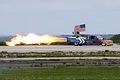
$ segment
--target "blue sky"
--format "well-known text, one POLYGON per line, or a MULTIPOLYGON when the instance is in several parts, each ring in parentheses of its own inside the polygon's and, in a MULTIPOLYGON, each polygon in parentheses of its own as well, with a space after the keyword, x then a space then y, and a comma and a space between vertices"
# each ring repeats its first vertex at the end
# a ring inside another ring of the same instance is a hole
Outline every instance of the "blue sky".
POLYGON ((31 32, 33 33, 40 34, 63 35, 61 34, 72 34, 73 29, 76 24, 80 24, 85 23, 86 25, 86 31, 81 33, 86 34, 116 34, 120 33, 120 0, 0 0, 0 35, 8 35, 23 34, 27 34, 31 32))

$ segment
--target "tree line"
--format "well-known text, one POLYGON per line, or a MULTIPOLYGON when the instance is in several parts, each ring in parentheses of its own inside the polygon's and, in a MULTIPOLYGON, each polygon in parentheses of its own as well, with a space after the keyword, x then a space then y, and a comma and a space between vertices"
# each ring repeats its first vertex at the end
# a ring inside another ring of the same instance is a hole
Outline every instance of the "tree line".
POLYGON ((120 45, 120 34, 118 34, 114 35, 114 36, 110 38, 111 41, 112 39, 114 43, 119 43, 120 45))

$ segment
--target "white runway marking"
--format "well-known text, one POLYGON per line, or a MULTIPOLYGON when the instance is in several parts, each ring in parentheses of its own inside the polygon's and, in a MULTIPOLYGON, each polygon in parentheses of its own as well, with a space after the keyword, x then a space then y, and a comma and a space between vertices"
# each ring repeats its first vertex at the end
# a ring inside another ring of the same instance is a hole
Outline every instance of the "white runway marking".
POLYGON ((76 60, 85 59, 92 59, 90 60, 95 59, 93 60, 98 59, 96 60, 100 59, 98 60, 105 59, 120 59, 120 57, 40 57, 38 58, 0 58, 0 60, 38 60, 36 59, 41 60, 48 60, 53 59, 51 60, 55 59, 59 59, 68 60, 72 60, 75 59, 73 60, 78 59, 76 60))

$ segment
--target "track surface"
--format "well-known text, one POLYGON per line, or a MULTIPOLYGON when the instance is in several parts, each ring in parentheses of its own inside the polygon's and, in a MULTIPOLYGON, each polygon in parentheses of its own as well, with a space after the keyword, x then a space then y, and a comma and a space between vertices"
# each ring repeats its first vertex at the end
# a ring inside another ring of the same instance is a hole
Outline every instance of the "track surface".
POLYGON ((73 52, 77 51, 81 52, 79 51, 88 52, 92 52, 103 51, 107 50, 112 51, 120 51, 120 45, 108 46, 96 46, 98 45, 94 46, 90 46, 84 45, 86 46, 80 46, 66 45, 46 45, 42 46, 0 46, 0 53, 1 51, 14 52, 44 52, 59 51, 66 51, 64 52, 75 51, 73 52))

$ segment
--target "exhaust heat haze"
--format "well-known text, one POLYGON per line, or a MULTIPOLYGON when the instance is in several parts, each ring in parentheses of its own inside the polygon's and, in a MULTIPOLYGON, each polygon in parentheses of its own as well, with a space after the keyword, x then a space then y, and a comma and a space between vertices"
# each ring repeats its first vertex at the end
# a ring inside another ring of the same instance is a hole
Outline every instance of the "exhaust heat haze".
POLYGON ((58 42, 67 42, 66 38, 60 38, 49 35, 42 35, 42 36, 34 34, 35 33, 29 33, 28 35, 24 36, 17 34, 16 37, 12 38, 11 41, 7 41, 6 44, 9 46, 14 46, 22 44, 27 44, 25 45, 31 44, 35 44, 39 45, 44 44, 50 45, 51 43, 58 42))

